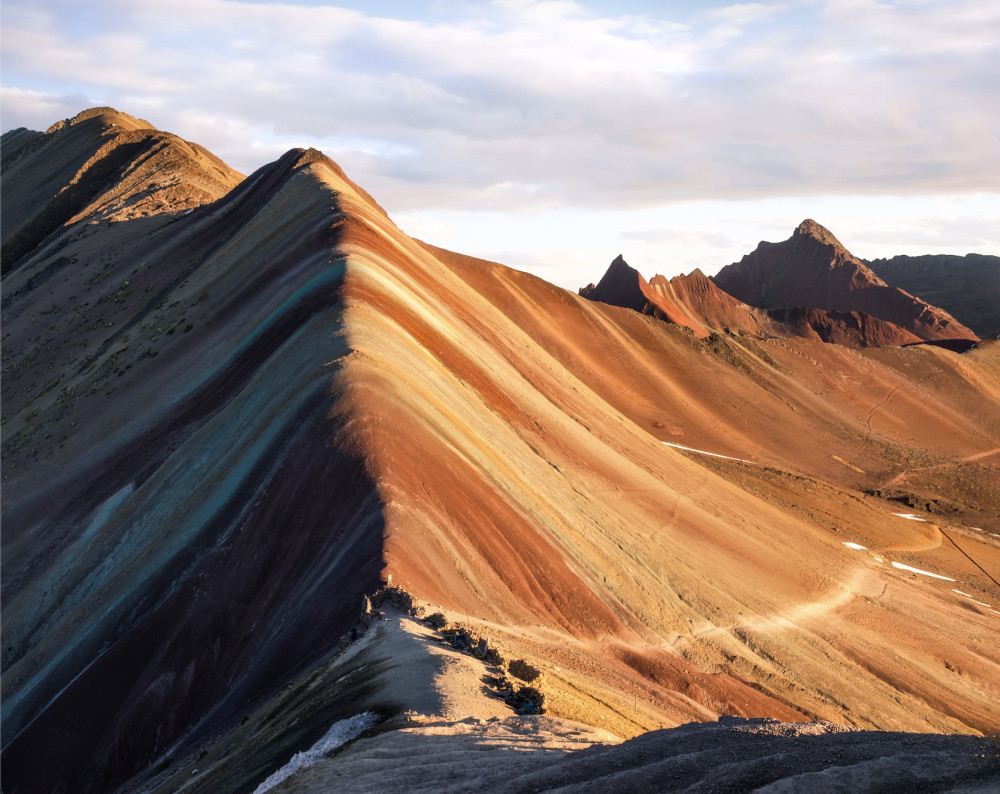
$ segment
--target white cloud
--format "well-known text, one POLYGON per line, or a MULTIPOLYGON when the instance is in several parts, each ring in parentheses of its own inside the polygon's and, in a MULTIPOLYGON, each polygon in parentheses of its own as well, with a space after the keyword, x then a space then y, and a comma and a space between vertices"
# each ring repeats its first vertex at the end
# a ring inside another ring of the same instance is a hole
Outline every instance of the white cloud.
MULTIPOLYGON (((486 218, 518 213, 520 229, 534 216, 614 217, 620 231, 669 230, 711 255, 723 222, 696 232, 662 218, 669 207, 696 200, 715 208, 746 200, 771 208, 784 197, 802 207, 811 196, 878 196, 884 214, 888 196, 944 196, 992 190, 1000 181, 996 65, 1000 57, 1000 6, 975 0, 768 2, 728 4, 687 4, 605 3, 601 14, 584 2, 438 3, 432 15, 390 19, 356 8, 218 0, 95 0, 86 4, 53 0, 4 0, 2 125, 42 128, 89 105, 110 104, 206 146, 246 173, 295 145, 323 148, 396 216, 483 212, 486 218), (639 215, 652 223, 628 223, 639 215)), ((526 260, 540 249, 524 247, 526 260)))

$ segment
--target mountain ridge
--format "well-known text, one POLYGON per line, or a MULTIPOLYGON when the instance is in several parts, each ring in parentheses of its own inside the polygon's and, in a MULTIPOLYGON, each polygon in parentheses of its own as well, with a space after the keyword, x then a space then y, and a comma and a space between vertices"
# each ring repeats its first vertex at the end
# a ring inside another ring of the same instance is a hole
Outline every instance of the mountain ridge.
MULTIPOLYGON (((701 339, 716 333, 733 334, 755 339, 802 337, 855 348, 891 345, 896 346, 922 343, 920 337, 892 323, 858 311, 847 312, 799 306, 782 309, 762 309, 743 302, 725 292, 699 270, 667 279, 659 274, 647 281, 619 256, 608 270, 599 285, 590 285, 578 291, 582 297, 645 313, 672 324, 689 329, 701 339)), ((828 239, 836 240, 827 232, 828 239)))

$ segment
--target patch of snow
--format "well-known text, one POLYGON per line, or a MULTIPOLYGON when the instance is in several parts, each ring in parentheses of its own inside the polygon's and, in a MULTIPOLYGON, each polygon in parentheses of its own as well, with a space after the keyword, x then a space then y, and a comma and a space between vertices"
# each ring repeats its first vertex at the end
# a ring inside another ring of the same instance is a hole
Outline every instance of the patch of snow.
POLYGON ((271 775, 256 788, 253 794, 261 794, 273 788, 299 770, 314 765, 323 759, 328 753, 360 735, 364 731, 376 724, 379 716, 370 712, 365 712, 347 719, 336 722, 322 738, 308 750, 295 754, 287 764, 271 775))
POLYGON ((880 562, 884 562, 884 558, 880 556, 876 555, 873 555, 873 557, 876 561, 880 562))
POLYGON ((991 605, 977 600, 975 598, 968 594, 956 589, 953 589, 953 593, 954 592, 965 597, 974 603, 991 609, 991 605))
POLYGON ((904 564, 893 561, 892 566, 896 568, 944 580, 953 582, 958 580, 952 578, 918 569, 904 564))
POLYGON ((842 542, 845 546, 851 549, 858 550, 864 550, 867 548, 864 546, 856 543, 850 542, 842 542))
POLYGON ((705 451, 692 448, 669 442, 663 441, 662 444, 671 447, 708 456, 741 462, 757 465, 748 460, 705 451))
POLYGON ((912 513, 893 513, 893 515, 909 520, 917 521, 922 522, 926 522, 926 519, 919 517, 912 513))
POLYGON ((367 667, 367 665, 365 664, 349 672, 343 676, 338 679, 335 683, 335 685, 341 683, 349 678, 367 667))

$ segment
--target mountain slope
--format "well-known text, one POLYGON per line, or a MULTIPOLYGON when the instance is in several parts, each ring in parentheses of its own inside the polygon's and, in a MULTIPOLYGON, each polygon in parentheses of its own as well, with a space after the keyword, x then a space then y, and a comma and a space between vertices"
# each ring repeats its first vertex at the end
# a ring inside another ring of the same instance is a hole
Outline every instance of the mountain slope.
MULTIPOLYGON (((825 719, 884 729, 962 732, 996 730, 1000 640, 990 574, 1000 562, 989 460, 1000 450, 1000 347, 983 346, 967 356, 925 347, 858 351, 801 339, 738 340, 715 334, 703 340, 647 316, 583 299, 523 273, 428 246, 407 236, 336 165, 317 152, 294 150, 193 212, 128 218, 81 236, 81 219, 59 228, 4 278, 4 479, 4 791, 106 791, 224 734, 236 742, 245 720, 258 732, 260 778, 280 765, 291 738, 330 719, 327 702, 376 703, 386 717, 404 711, 375 678, 311 674, 302 690, 286 685, 335 658, 366 594, 388 579, 546 669, 550 713, 628 735, 724 714, 825 719), (903 519, 859 490, 923 474, 948 475, 963 498, 946 527, 967 555, 943 540, 942 527, 903 519), (260 716, 278 701, 288 704, 283 730, 260 716), (60 278, 25 288, 61 256, 60 278), (891 565, 891 561, 950 577, 956 585, 891 565), (711 458, 690 448, 744 459, 711 458)), ((220 761, 221 790, 240 785, 220 761)), ((369 663, 385 666, 377 643, 369 663)))
POLYGON ((703 338, 715 331, 725 330, 761 338, 771 331, 778 331, 763 313, 738 301, 720 290, 699 270, 669 280, 657 274, 648 282, 619 255, 611 264, 599 283, 580 289, 579 294, 587 299, 646 313, 668 322, 690 329, 703 338))
POLYGON ((587 299, 631 309, 640 312, 644 311, 649 300, 649 285, 637 270, 628 265, 620 254, 614 259, 598 284, 591 284, 581 289, 580 294, 587 299))
POLYGON ((875 274, 886 282, 947 311, 981 337, 1000 336, 1000 256, 970 254, 965 256, 937 255, 913 256, 897 256, 890 259, 879 259, 865 263, 875 274))
POLYGON ((5 790, 105 790, 154 760, 171 741, 188 732, 205 733, 207 714, 221 721, 328 650, 328 642, 353 622, 360 594, 377 584, 382 527, 381 506, 336 405, 333 377, 346 348, 339 316, 343 260, 334 254, 340 219, 332 191, 316 171, 326 169, 307 153, 291 152, 197 213, 122 220, 103 233, 80 235, 77 223, 17 269, 4 322, 4 668, 5 790), (27 291, 21 286, 52 266, 53 256, 65 259, 59 277, 27 291))
POLYGON ((769 309, 815 308, 846 312, 861 312, 892 323, 926 341, 977 341, 976 335, 948 314, 901 290, 887 285, 859 260, 849 253, 830 232, 812 220, 805 220, 795 231, 789 240, 779 243, 761 243, 755 251, 721 270, 712 280, 724 291, 751 305, 769 309))

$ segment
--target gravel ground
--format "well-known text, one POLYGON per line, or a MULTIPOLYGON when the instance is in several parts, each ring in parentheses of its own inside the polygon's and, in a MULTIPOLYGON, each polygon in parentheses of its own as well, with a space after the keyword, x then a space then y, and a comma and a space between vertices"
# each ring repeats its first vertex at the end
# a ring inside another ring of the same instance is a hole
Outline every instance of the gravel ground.
POLYGON ((358 741, 320 763, 295 775, 273 791, 312 794, 323 792, 458 792, 488 789, 493 792, 742 792, 991 792, 1000 790, 1000 746, 993 740, 974 737, 858 731, 826 723, 781 723, 769 720, 722 717, 717 723, 700 723, 649 733, 618 745, 596 744, 586 749, 572 750, 573 728, 587 730, 566 721, 542 717, 511 717, 498 720, 409 728, 358 741))

